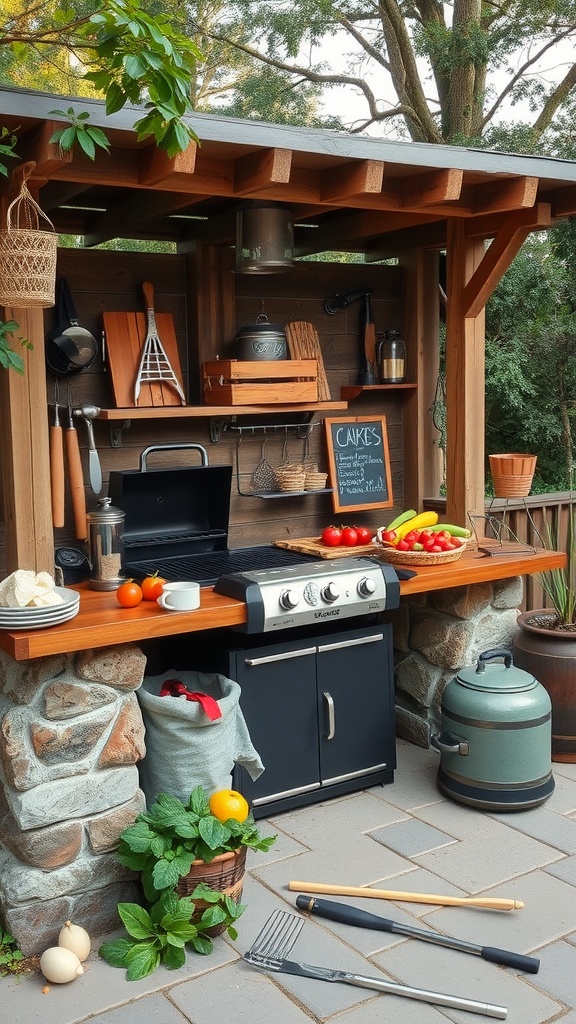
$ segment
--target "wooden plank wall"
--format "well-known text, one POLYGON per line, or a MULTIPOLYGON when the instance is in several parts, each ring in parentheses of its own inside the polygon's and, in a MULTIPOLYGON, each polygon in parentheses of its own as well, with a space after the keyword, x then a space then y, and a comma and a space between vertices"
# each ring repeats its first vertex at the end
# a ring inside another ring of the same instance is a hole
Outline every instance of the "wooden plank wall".
MULTIPOLYGON (((360 320, 363 303, 359 300, 332 316, 325 313, 323 304, 328 295, 371 288, 373 312, 378 331, 403 327, 402 271, 393 265, 386 267, 302 262, 293 272, 281 275, 235 276, 236 329, 254 322, 263 310, 272 324, 304 319, 314 324, 318 331, 333 399, 340 399, 340 386, 356 382, 362 363, 360 320)), ((143 311, 142 281, 153 282, 156 311, 173 313, 186 388, 196 386, 199 370, 194 357, 189 361, 189 352, 198 351, 198 339, 187 338, 186 256, 64 249, 59 252, 58 274, 68 281, 80 323, 101 340, 103 311, 143 311)), ((105 495, 110 469, 137 469, 141 451, 151 444, 195 441, 207 447, 211 465, 239 464, 240 491, 250 491, 252 474, 260 459, 265 434, 261 431, 243 435, 239 448, 236 434, 225 432, 217 444, 210 441, 210 420, 194 419, 132 421, 130 428, 122 430, 122 447, 112 447, 109 423, 96 420, 94 430, 103 470, 105 495)), ((230 541, 232 547, 266 543, 275 539, 317 535, 323 526, 335 521, 362 520, 375 527, 392 517, 393 511, 334 515, 329 494, 267 500, 239 495, 234 473, 232 491, 230 541)), ((349 404, 349 416, 383 413, 387 417, 396 510, 403 504, 402 449, 402 397, 400 392, 374 392, 349 404)), ((85 402, 105 408, 113 407, 110 379, 100 356, 89 369, 68 378, 59 378, 60 404, 67 404, 68 385, 75 405, 85 402)), ((66 527, 55 532, 55 546, 83 547, 74 537, 70 495, 66 496, 66 527)), ((195 465, 198 457, 185 452, 150 456, 149 466, 195 465)), ((286 431, 268 432, 265 456, 273 466, 281 462, 286 431)), ((313 427, 309 445, 310 455, 326 470, 326 461, 322 426, 313 427)), ((304 443, 287 434, 289 459, 296 461, 304 455, 304 443)), ((87 436, 83 421, 77 422, 87 485, 87 436)), ((230 335, 212 355, 233 356, 234 337, 230 335)), ((56 379, 48 372, 47 386, 49 402, 54 400, 56 379)), ((0 533, 0 576, 6 572, 2 529, 0 533)), ((86 489, 88 511, 96 507, 96 499, 88 485, 86 489)), ((55 324, 55 310, 46 310, 46 330, 55 324)))

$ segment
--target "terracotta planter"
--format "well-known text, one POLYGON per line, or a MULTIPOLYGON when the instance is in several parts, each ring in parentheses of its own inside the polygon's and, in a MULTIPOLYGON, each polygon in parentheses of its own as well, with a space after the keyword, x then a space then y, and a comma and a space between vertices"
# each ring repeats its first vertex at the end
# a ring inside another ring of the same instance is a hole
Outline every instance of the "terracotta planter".
MULTIPOLYGON (((216 857, 209 863, 199 860, 193 861, 189 873, 181 878, 176 890, 180 896, 190 896, 198 884, 204 883, 217 892, 222 892, 232 898, 234 902, 239 903, 242 895, 245 873, 246 847, 241 847, 237 850, 225 853, 216 857)), ((192 923, 200 919, 203 912, 209 904, 202 900, 195 900, 196 910, 192 918, 192 923)), ((208 930, 206 934, 213 937, 225 932, 226 925, 218 925, 208 930)))
POLYGON ((504 454, 489 455, 490 467, 493 480, 495 497, 513 498, 529 496, 537 460, 537 456, 519 453, 508 453, 504 454))
POLYGON ((576 633, 545 628, 537 624, 530 624, 531 619, 541 616, 545 617, 554 614, 548 609, 531 611, 520 614, 517 621, 521 628, 514 638, 513 653, 515 665, 531 673, 548 691, 552 704, 552 761, 576 763, 576 633))

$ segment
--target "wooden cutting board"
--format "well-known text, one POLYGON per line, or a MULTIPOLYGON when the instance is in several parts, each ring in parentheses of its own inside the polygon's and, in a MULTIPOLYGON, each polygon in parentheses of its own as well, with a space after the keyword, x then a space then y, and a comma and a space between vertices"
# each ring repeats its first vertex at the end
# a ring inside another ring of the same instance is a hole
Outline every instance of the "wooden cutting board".
MULTIPOLYGON (((147 315, 139 312, 106 312, 102 314, 105 335, 106 361, 111 378, 115 404, 117 408, 165 406, 181 406, 181 400, 174 388, 166 381, 150 384, 143 384, 138 402, 134 402, 134 387, 147 329, 147 315)), ((175 375, 182 387, 182 376, 173 317, 171 313, 154 313, 158 334, 175 375)))
POLYGON ((316 359, 318 366, 318 395, 319 401, 331 401, 331 395, 324 365, 318 333, 313 324, 307 322, 298 321, 287 323, 285 330, 290 355, 292 359, 316 359))
POLYGON ((280 540, 274 541, 274 546, 323 559, 329 559, 367 555, 378 557, 379 548, 375 545, 360 545, 353 547, 342 546, 330 547, 325 545, 317 538, 301 538, 292 540, 280 540))

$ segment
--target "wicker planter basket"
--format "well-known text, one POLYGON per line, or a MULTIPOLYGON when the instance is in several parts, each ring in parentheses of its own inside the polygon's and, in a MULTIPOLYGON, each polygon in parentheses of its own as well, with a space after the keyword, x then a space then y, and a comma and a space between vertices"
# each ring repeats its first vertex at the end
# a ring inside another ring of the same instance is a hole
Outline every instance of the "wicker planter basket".
POLYGON ((536 466, 537 456, 520 453, 489 455, 490 467, 494 485, 495 497, 511 498, 524 497, 529 495, 536 466))
POLYGON ((7 211, 6 228, 0 230, 0 304, 17 308, 40 307, 45 308, 54 306, 58 236, 52 223, 32 197, 24 181, 18 196, 9 206, 7 211), (40 230, 40 217, 47 222, 51 230, 40 230))
MULTIPOLYGON (((245 866, 247 849, 244 845, 237 850, 228 852, 216 857, 209 863, 199 860, 193 861, 189 873, 181 878, 176 888, 179 896, 190 896, 198 884, 204 883, 217 892, 222 892, 229 896, 235 903, 239 903, 242 895, 245 873, 245 866)), ((192 918, 192 923, 200 919, 203 912, 209 904, 202 900, 195 900, 196 910, 192 918)), ((213 937, 225 932, 226 925, 219 925, 207 930, 206 934, 213 937)))

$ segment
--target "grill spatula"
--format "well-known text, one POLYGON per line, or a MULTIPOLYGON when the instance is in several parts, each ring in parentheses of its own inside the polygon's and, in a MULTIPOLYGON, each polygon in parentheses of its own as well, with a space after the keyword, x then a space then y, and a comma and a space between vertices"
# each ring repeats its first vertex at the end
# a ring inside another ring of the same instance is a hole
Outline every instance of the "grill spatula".
POLYGON ((246 961, 260 970, 283 973, 295 976, 330 982, 340 982, 363 988, 384 992, 452 1008, 461 1009, 491 1017, 505 1019, 507 1015, 507 1008, 501 1006, 460 997, 402 985, 382 979, 307 964, 286 959, 295 945, 304 921, 285 911, 275 911, 268 920, 250 948, 243 956, 246 961))

